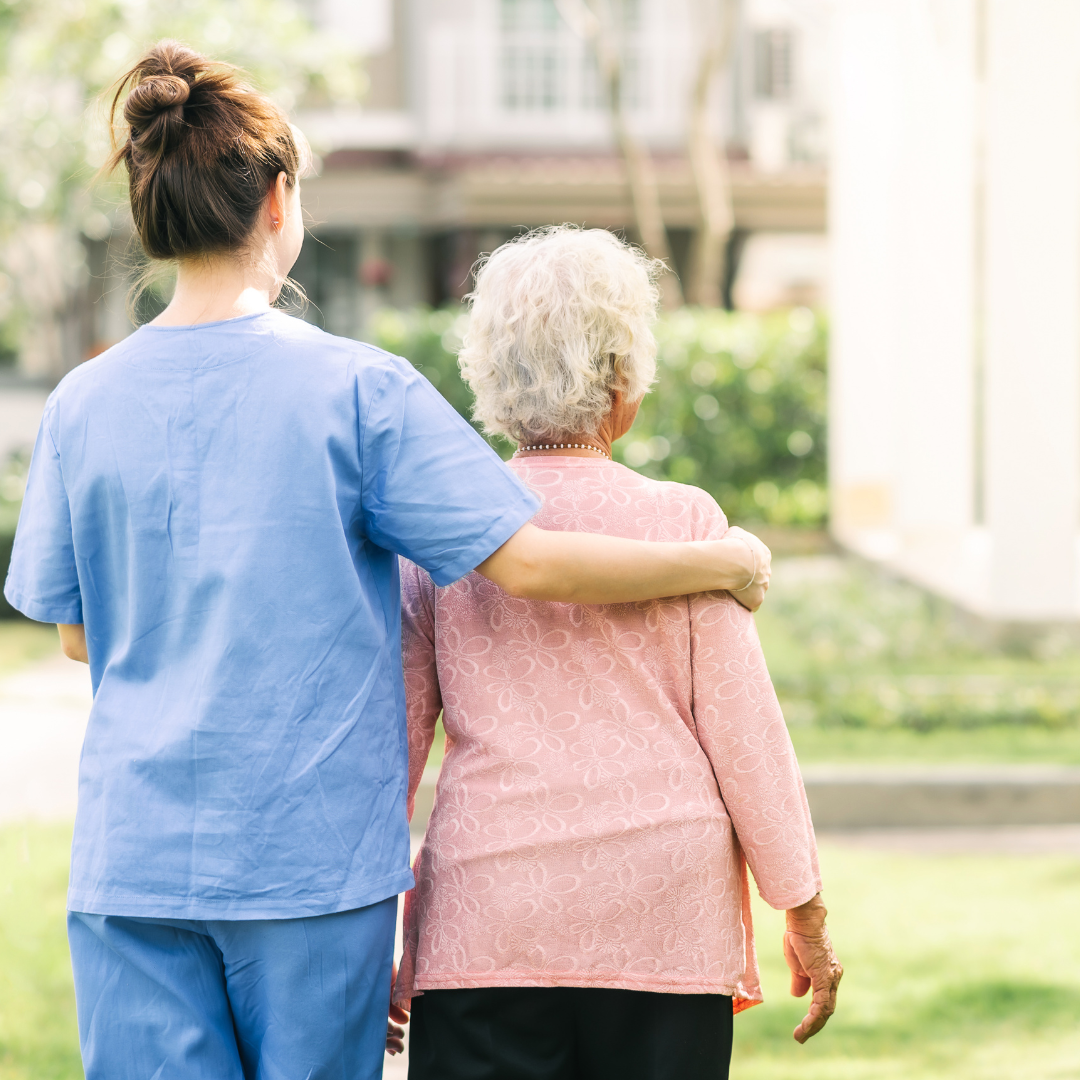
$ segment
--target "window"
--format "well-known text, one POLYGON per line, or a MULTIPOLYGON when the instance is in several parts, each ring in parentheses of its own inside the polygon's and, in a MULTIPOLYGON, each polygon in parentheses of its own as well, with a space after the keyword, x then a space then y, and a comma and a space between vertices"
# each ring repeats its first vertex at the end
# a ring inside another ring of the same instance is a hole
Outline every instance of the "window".
POLYGON ((529 110, 554 111, 564 104, 561 55, 556 45, 542 46, 535 43, 521 46, 504 45, 502 52, 502 99, 504 107, 512 111, 529 110))
POLYGON ((779 101, 789 99, 792 93, 793 79, 793 33, 787 29, 772 29, 757 32, 754 37, 754 92, 758 99, 779 101))
MULTIPOLYGON (((509 111, 553 112, 563 110, 594 111, 606 107, 606 94, 601 82, 592 48, 575 34, 560 16, 555 0, 500 0, 500 95, 502 107, 509 111)), ((610 0, 609 8, 615 21, 614 32, 618 37, 623 56, 623 103, 629 109, 644 107, 646 98, 643 54, 638 40, 642 24, 642 0, 610 0)))
POLYGON ((554 0, 501 0, 501 23, 503 31, 544 30, 553 30, 558 28, 560 17, 554 0))
POLYGON ((500 57, 501 97, 504 108, 513 111, 554 111, 564 106, 564 64, 563 28, 554 0, 501 0, 501 20, 502 40, 500 57))

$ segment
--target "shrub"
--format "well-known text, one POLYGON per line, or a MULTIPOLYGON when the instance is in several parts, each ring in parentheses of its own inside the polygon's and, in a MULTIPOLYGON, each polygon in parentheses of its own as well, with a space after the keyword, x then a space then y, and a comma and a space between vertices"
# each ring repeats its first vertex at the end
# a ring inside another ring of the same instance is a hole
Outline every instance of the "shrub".
POLYGON ((833 558, 789 561, 774 578, 768 601, 757 617, 762 636, 769 643, 770 670, 789 724, 878 730, 898 727, 925 732, 942 728, 973 729, 1004 726, 1075 731, 1080 723, 1080 656, 1075 648, 1034 640, 1031 657, 987 645, 948 602, 860 562, 833 558))
MULTIPOLYGON (((0 461, 0 583, 6 578, 16 526, 29 464, 29 453, 20 452, 10 455, 7 461, 0 461)), ((12 618, 18 614, 6 601, 0 587, 0 618, 12 618)))
MULTIPOLYGON (((820 526, 826 517, 825 449, 827 329, 823 320, 805 308, 763 317, 715 310, 684 309, 661 318, 656 327, 659 355, 657 384, 644 400, 634 429, 614 447, 615 458, 655 478, 696 484, 714 495, 732 519, 762 520, 779 525, 820 526)), ((473 398, 458 374, 456 356, 468 316, 460 309, 398 311, 387 309, 377 314, 372 325, 372 342, 411 360, 464 416, 468 417, 473 398)), ((503 439, 491 443, 505 458, 513 449, 503 439)))

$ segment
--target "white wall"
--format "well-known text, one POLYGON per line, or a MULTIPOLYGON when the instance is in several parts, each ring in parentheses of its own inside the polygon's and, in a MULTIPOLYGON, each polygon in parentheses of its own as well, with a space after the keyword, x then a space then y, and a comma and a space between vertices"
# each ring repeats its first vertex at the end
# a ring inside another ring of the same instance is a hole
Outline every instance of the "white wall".
POLYGON ((1080 492, 1080 66, 1080 5, 1073 0, 989 0, 988 41, 986 224, 987 521, 994 538, 990 601, 995 607, 1051 617, 1076 612, 1076 534, 1080 492), (1013 582, 1024 577, 1024 599, 1016 597, 1013 582))
POLYGON ((1076 560, 1080 477, 1080 71, 1080 4, 1060 0, 836 0, 834 28, 831 189, 833 335, 830 436, 834 531, 845 545, 883 560, 984 615, 1002 619, 1038 620, 1080 617, 1076 560))

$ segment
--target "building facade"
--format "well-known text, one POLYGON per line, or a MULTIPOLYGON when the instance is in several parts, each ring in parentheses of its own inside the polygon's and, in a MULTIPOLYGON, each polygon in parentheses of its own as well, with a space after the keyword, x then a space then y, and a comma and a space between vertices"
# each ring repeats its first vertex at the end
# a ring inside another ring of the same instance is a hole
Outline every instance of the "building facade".
MULTIPOLYGON (((321 157, 319 174, 305 183, 304 196, 318 243, 309 245, 296 271, 330 330, 359 334, 371 311, 385 304, 444 303, 468 292, 474 259, 523 229, 564 221, 634 233, 629 190, 590 45, 566 16, 569 4, 555 0, 369 0, 353 5, 325 0, 311 8, 316 18, 352 31, 366 53, 371 86, 363 108, 304 113, 297 119, 321 157)), ((802 234, 824 247, 827 72, 827 28, 822 0, 756 0, 743 6, 729 69, 718 82, 712 107, 715 135, 729 158, 735 219, 734 256, 752 233, 802 234)), ((700 0, 625 0, 615 3, 624 73, 623 100, 634 133, 653 154, 676 270, 682 270, 699 215, 686 144, 691 85, 698 53, 700 0)), ((824 268, 810 256, 779 287, 819 300, 824 268)))

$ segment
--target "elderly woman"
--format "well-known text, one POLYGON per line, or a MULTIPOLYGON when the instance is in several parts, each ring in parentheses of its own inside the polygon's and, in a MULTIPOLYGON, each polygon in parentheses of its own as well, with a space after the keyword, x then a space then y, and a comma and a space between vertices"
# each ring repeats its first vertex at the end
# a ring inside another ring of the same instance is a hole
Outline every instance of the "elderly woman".
MULTIPOLYGON (((616 1080, 714 1080, 728 1075, 733 1013, 761 1001, 751 922, 747 862, 766 902, 789 913, 784 946, 796 995, 815 989, 810 1010, 793 1034, 801 1042, 818 1031, 832 1012, 841 971, 827 939, 813 831, 800 774, 749 612, 725 592, 634 604, 590 606, 517 600, 475 573, 440 589, 423 570, 406 562, 403 566, 404 654, 410 749, 410 811, 441 711, 446 732, 446 752, 427 834, 415 864, 416 887, 406 900, 404 955, 393 998, 412 1002, 410 1080, 616 1080)), ((647 479, 611 460, 611 444, 628 431, 655 372, 653 263, 606 232, 559 227, 511 242, 494 253, 480 271, 460 367, 476 396, 476 417, 519 444, 511 466, 543 502, 536 523, 548 529, 670 540, 721 538, 729 529, 720 507, 701 489, 647 479)))

